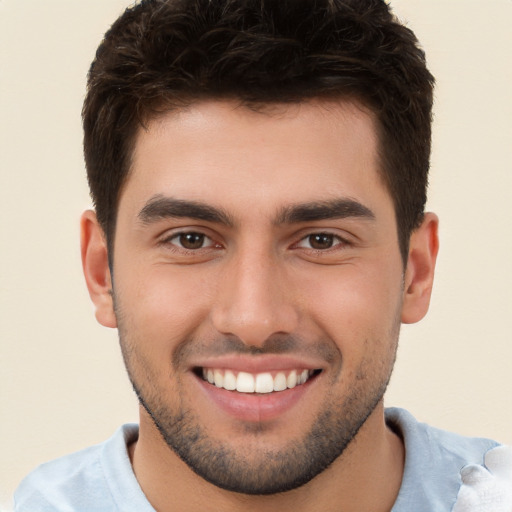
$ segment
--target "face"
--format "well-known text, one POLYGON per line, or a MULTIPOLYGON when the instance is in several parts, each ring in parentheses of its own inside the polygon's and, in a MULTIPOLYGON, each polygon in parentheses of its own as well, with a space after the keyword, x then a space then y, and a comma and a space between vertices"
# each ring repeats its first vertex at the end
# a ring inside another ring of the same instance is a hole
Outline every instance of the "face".
POLYGON ((203 102, 179 113, 166 114, 139 133, 135 146, 132 169, 120 196, 113 265, 115 316, 128 372, 152 425, 160 431, 163 440, 200 476, 220 487, 240 492, 264 494, 291 489, 310 480, 335 460, 379 406, 393 367, 403 301, 403 272, 392 200, 379 176, 375 130, 370 114, 350 103, 305 103, 260 114, 227 102, 203 102))

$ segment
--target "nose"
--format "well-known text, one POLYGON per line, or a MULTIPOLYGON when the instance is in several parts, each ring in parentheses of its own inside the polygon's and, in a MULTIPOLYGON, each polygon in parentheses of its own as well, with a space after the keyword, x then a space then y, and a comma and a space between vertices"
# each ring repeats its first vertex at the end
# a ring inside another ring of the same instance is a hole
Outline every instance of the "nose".
POLYGON ((290 334, 296 329, 299 318, 298 310, 294 305, 294 295, 290 275, 290 270, 285 268, 283 263, 263 252, 246 251, 248 252, 233 257, 220 276, 218 292, 212 312, 212 321, 217 331, 225 335, 234 335, 247 345, 260 348, 273 334, 290 334))

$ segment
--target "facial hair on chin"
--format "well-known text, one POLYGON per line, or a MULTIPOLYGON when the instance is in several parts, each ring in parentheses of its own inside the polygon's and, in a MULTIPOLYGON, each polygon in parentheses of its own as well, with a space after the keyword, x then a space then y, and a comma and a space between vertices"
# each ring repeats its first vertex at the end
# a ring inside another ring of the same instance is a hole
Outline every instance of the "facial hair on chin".
MULTIPOLYGON (((340 397, 333 391, 327 394, 321 411, 309 429, 300 440, 290 440, 278 449, 262 449, 262 445, 258 443, 259 436, 264 436, 265 427, 254 429, 249 441, 244 443, 243 451, 211 437, 193 410, 184 403, 183 397, 179 397, 179 405, 172 408, 161 399, 167 394, 153 385, 158 381, 157 375, 151 375, 151 367, 137 349, 138 344, 131 341, 118 318, 120 342, 129 378, 141 404, 152 419, 166 444, 197 474, 209 482, 223 489, 244 494, 261 495, 283 492, 302 486, 326 469, 335 460, 342 455, 346 448, 382 399, 390 378, 396 351, 390 353, 388 361, 363 360, 357 371, 357 377, 349 388, 345 397, 340 397)), ((279 337, 262 349, 275 353, 299 344, 296 339, 279 337)), ((188 340, 173 356, 173 367, 186 359, 188 351, 192 352, 201 345, 188 340)), ((248 350, 242 342, 225 339, 215 344, 215 351, 248 350)), ((325 357, 336 358, 335 343, 329 340, 315 346, 321 346, 325 357)), ((334 390, 338 372, 334 372, 330 389, 334 390)), ((209 344, 202 347, 204 351, 211 350, 209 344)), ((399 326, 394 334, 398 339, 399 326)))

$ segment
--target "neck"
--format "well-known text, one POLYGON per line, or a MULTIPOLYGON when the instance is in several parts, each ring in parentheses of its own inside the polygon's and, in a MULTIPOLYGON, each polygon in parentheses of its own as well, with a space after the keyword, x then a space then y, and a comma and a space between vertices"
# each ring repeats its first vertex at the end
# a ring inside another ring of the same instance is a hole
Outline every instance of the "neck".
POLYGON ((139 440, 129 448, 135 474, 143 491, 154 508, 160 512, 183 510, 190 512, 201 512, 206 509, 230 512, 263 512, 282 509, 297 512, 316 510, 328 511, 390 512, 400 488, 404 464, 404 449, 401 439, 385 425, 383 406, 381 402, 367 420, 345 451, 330 467, 301 487, 284 493, 265 496, 252 496, 226 491, 207 482, 197 475, 176 455, 165 444, 150 418, 142 411, 141 416, 139 440))

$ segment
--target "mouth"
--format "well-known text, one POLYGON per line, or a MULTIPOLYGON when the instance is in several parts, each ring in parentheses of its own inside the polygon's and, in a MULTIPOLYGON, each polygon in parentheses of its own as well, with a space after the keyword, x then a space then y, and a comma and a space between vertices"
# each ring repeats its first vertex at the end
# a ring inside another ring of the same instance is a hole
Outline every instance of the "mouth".
POLYGON ((301 386, 322 372, 318 369, 295 369, 283 371, 279 371, 252 373, 241 371, 237 371, 219 368, 197 367, 193 372, 204 381, 218 388, 230 391, 247 394, 261 394, 278 393, 301 386))
POLYGON ((224 356, 212 357, 208 360, 198 361, 190 369, 199 393, 194 395, 199 402, 198 408, 210 418, 216 417, 219 422, 228 421, 242 422, 248 424, 273 424, 291 421, 295 424, 306 414, 314 410, 324 388, 321 384, 326 368, 322 361, 307 360, 303 358, 288 356, 265 355, 248 357, 234 354, 224 356))

